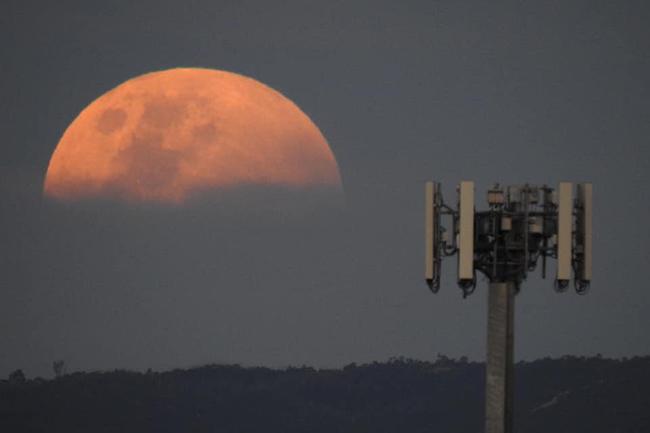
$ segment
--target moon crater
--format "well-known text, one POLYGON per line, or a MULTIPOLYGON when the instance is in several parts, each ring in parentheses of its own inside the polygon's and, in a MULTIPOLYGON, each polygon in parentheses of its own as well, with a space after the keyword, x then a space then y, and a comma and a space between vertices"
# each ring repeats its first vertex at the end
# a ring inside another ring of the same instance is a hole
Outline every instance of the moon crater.
POLYGON ((97 129, 102 133, 107 135, 112 133, 120 129, 124 125, 127 118, 127 114, 124 110, 120 109, 109 108, 103 111, 99 116, 97 123, 97 129))

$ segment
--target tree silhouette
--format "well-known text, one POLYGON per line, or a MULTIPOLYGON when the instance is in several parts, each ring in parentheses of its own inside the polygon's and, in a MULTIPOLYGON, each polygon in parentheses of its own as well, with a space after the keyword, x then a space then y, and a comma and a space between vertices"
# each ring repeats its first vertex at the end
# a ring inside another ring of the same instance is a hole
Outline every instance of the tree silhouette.
POLYGON ((25 375, 21 369, 19 369, 12 372, 9 376, 9 383, 13 385, 17 385, 24 384, 26 381, 25 375))
POLYGON ((53 361, 53 367, 54 373, 56 378, 59 378, 65 374, 65 364, 63 360, 53 361))
MULTIPOLYGON (((433 363, 398 357, 383 363, 351 364, 342 369, 320 369, 296 367, 279 370, 257 367, 246 368, 236 365, 212 365, 186 370, 141 373, 118 370, 108 372, 72 373, 53 380, 26 379, 22 371, 17 369, 7 380, 0 380, 0 433, 43 432, 54 433, 135 431, 142 433, 208 432, 233 433, 357 433, 434 432, 475 433, 483 430, 485 366, 480 363, 440 355, 433 363)), ((594 357, 566 357, 516 363, 515 430, 520 433, 570 432, 575 433, 633 433, 650 432, 650 357, 636 357, 625 361, 594 357)))

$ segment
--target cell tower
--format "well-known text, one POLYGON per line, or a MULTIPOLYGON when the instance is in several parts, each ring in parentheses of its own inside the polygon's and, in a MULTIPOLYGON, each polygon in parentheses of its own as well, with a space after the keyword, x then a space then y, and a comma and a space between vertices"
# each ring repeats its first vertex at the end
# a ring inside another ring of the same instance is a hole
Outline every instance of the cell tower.
POLYGON ((548 258, 556 259, 555 289, 559 291, 567 291, 572 275, 576 292, 582 295, 588 291, 592 275, 592 183, 577 184, 577 195, 573 198, 573 183, 561 182, 556 190, 547 186, 520 185, 503 187, 497 184, 487 191, 488 210, 476 211, 474 181, 461 181, 458 187, 458 202, 455 209, 444 202, 439 183, 427 182, 425 189, 425 276, 428 286, 434 293, 439 290, 441 266, 443 258, 457 255, 458 283, 465 298, 476 290, 477 270, 489 280, 488 307, 488 326, 486 372, 486 433, 512 433, 513 405, 513 374, 514 298, 527 276, 541 262, 541 277, 546 278, 548 258), (443 227, 443 222, 450 224, 450 229, 443 227))

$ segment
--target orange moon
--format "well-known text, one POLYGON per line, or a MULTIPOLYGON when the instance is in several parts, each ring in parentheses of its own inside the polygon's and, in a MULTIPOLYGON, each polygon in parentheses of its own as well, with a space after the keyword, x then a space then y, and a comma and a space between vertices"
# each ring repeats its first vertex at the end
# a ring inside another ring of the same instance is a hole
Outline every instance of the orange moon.
POLYGON ((63 201, 107 197, 129 202, 155 202, 180 204, 196 193, 245 185, 276 186, 294 188, 321 186, 341 189, 340 175, 336 160, 325 138, 315 124, 291 101, 278 92, 253 79, 225 71, 195 68, 177 68, 143 75, 129 80, 104 94, 87 106, 67 128, 51 157, 44 183, 44 195, 63 201))

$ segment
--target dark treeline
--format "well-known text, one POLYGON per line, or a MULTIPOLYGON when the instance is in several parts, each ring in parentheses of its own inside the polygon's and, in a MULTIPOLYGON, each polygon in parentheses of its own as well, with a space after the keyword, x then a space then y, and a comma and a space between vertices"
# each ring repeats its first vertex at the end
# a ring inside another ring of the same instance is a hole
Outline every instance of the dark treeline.
MULTIPOLYGON (((440 357, 434 363, 395 358, 389 362, 347 366, 342 369, 289 368, 284 370, 242 367, 234 365, 212 365, 186 370, 140 373, 123 371, 64 374, 52 380, 26 379, 19 370, 0 383, 0 432, 98 432, 177 433, 196 432, 333 433, 430 432, 477 433, 483 430, 483 404, 484 364, 440 357)), ((566 357, 517 363, 515 424, 517 433, 650 432, 650 356, 619 360, 594 358, 566 357)))

